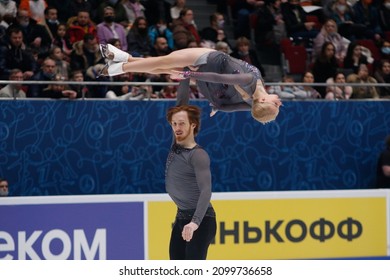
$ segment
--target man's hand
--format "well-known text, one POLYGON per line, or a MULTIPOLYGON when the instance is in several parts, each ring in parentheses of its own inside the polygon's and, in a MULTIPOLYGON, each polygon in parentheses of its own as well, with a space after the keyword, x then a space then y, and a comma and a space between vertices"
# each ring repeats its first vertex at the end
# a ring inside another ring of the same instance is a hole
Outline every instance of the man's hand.
POLYGON ((194 232, 198 229, 198 225, 193 222, 188 223, 190 224, 185 225, 182 232, 182 236, 184 240, 188 242, 192 239, 193 235, 194 232))
POLYGON ((185 71, 181 71, 171 70, 170 73, 170 79, 179 81, 182 80, 189 78, 184 76, 186 76, 186 72, 185 71))

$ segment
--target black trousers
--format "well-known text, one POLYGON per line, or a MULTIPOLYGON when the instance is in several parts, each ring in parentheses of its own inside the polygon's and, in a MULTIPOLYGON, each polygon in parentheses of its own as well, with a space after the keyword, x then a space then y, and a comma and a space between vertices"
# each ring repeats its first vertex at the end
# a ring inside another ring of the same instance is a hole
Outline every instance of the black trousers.
POLYGON ((193 237, 189 242, 185 241, 182 236, 183 227, 187 224, 191 222, 191 217, 186 218, 177 216, 174 224, 172 229, 170 243, 169 248, 170 260, 204 260, 207 258, 207 254, 209 246, 215 237, 217 228, 215 215, 213 216, 208 216, 206 215, 203 219, 198 229, 194 232, 193 237))

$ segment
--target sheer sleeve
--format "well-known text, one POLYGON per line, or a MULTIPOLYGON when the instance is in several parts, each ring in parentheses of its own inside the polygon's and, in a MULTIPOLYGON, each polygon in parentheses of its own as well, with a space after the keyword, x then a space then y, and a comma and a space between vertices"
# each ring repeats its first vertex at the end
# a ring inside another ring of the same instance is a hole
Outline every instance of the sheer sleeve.
POLYGON ((197 184, 199 188, 200 192, 199 199, 197 203, 196 210, 193 216, 192 221, 199 226, 210 204, 211 197, 212 193, 212 181, 210 167, 210 159, 206 151, 201 148, 197 148, 191 160, 194 167, 197 184))
POLYGON ((179 85, 177 91, 177 95, 176 106, 186 105, 189 104, 189 99, 190 83, 190 79, 180 80, 179 85))
POLYGON ((201 81, 216 83, 221 83, 231 85, 245 85, 249 84, 253 81, 254 77, 253 75, 249 73, 245 73, 241 74, 240 73, 234 74, 220 74, 212 72, 200 72, 190 71, 186 71, 184 72, 183 73, 183 77, 186 78, 190 78, 201 81))

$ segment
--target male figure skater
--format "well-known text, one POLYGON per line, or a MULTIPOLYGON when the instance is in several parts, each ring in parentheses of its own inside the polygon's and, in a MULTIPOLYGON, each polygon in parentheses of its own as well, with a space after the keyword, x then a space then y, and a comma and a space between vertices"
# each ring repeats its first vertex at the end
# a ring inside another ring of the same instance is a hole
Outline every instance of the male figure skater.
POLYGON ((170 259, 177 260, 205 260, 207 256, 208 248, 216 233, 216 214, 210 202, 211 198, 211 181, 210 160, 207 152, 200 146, 196 143, 195 138, 200 128, 200 118, 201 112, 199 107, 190 105, 181 105, 169 109, 166 116, 167 120, 172 128, 174 139, 166 163, 165 180, 166 178, 166 190, 178 208, 174 225, 172 229, 169 249, 170 259))

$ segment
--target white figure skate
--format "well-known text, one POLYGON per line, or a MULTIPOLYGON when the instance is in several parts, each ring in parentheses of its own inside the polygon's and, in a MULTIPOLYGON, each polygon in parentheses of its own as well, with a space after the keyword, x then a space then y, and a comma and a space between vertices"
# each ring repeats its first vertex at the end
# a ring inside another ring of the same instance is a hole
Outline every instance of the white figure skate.
POLYGON ((128 62, 129 57, 131 57, 132 56, 128 53, 119 49, 114 46, 110 44, 104 45, 105 44, 101 44, 99 45, 101 53, 104 58, 108 60, 108 63, 113 62, 128 62))

